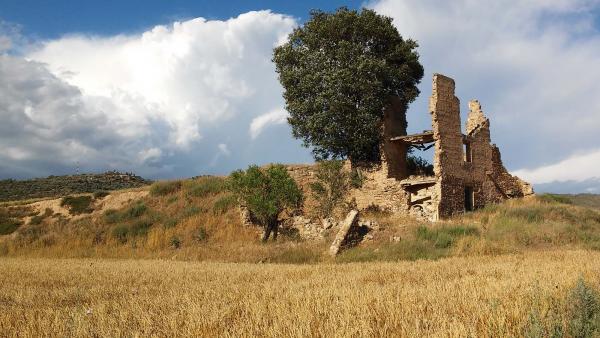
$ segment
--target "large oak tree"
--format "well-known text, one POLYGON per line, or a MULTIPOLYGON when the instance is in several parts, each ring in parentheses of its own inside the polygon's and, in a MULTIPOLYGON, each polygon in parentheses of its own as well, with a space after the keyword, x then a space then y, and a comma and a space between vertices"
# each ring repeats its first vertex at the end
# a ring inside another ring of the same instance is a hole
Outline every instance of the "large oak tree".
POLYGON ((417 43, 412 40, 404 40, 392 23, 392 19, 367 9, 358 11, 341 8, 333 13, 312 10, 310 19, 302 26, 297 28, 290 34, 286 43, 275 48, 273 60, 284 90, 284 96, 294 137, 302 139, 305 146, 312 147, 313 154, 317 160, 332 158, 349 158, 353 161, 379 161, 383 110, 392 96, 397 96, 405 108, 420 94, 417 86, 424 73, 416 51, 417 43))

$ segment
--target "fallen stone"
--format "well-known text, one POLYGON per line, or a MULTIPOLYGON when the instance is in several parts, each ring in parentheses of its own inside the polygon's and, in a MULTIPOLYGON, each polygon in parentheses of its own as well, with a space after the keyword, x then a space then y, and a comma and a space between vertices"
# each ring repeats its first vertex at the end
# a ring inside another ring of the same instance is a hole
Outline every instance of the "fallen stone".
POLYGON ((331 256, 335 256, 339 253, 340 248, 353 224, 357 221, 358 214, 358 210, 351 210, 341 225, 340 229, 337 234, 335 239, 330 247, 329 252, 331 256))

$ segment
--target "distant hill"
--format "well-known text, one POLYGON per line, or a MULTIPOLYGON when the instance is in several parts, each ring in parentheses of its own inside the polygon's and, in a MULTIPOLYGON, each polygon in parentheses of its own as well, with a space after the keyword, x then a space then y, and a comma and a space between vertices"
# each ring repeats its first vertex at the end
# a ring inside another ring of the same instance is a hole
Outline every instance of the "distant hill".
POLYGON ((580 206, 588 207, 593 208, 600 209, 600 194, 562 194, 559 196, 563 196, 567 198, 574 204, 580 206))
POLYGON ((121 173, 114 171, 110 171, 102 174, 86 174, 59 176, 50 176, 46 178, 39 178, 28 180, 16 180, 10 179, 4 180, 0 180, 0 201, 8 201, 21 200, 50 197, 58 197, 80 193, 91 193, 104 190, 114 190, 138 187, 148 185, 152 182, 141 177, 130 173, 121 173))

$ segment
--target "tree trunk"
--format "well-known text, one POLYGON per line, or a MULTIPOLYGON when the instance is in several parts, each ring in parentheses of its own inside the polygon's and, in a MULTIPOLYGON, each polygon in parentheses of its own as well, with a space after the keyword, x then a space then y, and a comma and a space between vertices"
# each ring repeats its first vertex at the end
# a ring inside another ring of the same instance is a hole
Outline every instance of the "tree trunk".
POLYGON ((278 230, 278 225, 276 220, 274 221, 270 221, 265 227, 264 235, 263 236, 262 241, 265 242, 269 239, 271 233, 273 233, 273 240, 277 240, 278 230))

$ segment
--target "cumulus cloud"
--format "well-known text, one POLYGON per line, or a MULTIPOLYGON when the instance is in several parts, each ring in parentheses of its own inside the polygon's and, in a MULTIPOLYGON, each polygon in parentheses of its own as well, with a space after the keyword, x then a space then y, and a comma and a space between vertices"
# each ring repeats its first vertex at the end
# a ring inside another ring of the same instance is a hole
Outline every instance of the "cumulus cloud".
POLYGON ((524 169, 513 172, 518 176, 536 184, 549 183, 555 181, 582 181, 592 179, 600 179, 600 153, 600 149, 592 152, 573 156, 554 164, 543 166, 533 169, 524 169))
MULTIPOLYGON (((297 23, 292 17, 266 11, 246 13, 228 20, 208 20, 200 18, 155 27, 141 34, 110 36, 106 37, 71 34, 58 39, 25 44, 23 53, 4 53, 0 59, 0 117, 4 122, 0 127, 0 159, 0 177, 31 176, 68 172, 78 161, 84 170, 100 170, 109 169, 132 170, 151 177, 194 175, 218 164, 213 170, 222 172, 246 165, 249 158, 256 162, 273 160, 260 154, 260 144, 252 145, 246 132, 254 119, 274 107, 283 105, 280 88, 271 59, 273 47, 282 41, 297 23), (239 156, 224 162, 235 150, 239 156)), ((280 143, 289 150, 299 147, 290 137, 280 143)), ((5 48, 10 48, 8 40, 0 40, 5 48)), ((301 158, 304 152, 295 150, 301 158)))
POLYGON ((267 113, 259 116, 253 119, 250 125, 249 132, 252 138, 253 139, 257 138, 265 128, 271 125, 283 124, 287 121, 288 113, 283 109, 279 108, 267 113))
MULTIPOLYGON (((593 13, 600 9, 600 0, 576 0, 478 1, 462 0, 443 2, 432 0, 382 0, 369 3, 376 11, 394 18, 394 23, 403 36, 417 39, 420 45, 419 50, 426 72, 421 88, 422 95, 409 111, 409 128, 418 131, 429 127, 430 121, 427 112, 427 96, 431 93, 430 81, 432 73, 438 72, 455 78, 464 118, 467 101, 472 98, 479 98, 491 120, 493 139, 500 147, 506 165, 510 168, 536 168, 542 163, 558 163, 553 171, 528 171, 542 176, 528 176, 533 181, 548 180, 553 174, 555 179, 564 179, 562 163, 576 153, 594 152, 599 146, 597 132, 600 128, 600 81, 600 33, 594 23, 593 13)), ((577 179, 593 176, 597 169, 594 162, 581 162, 577 179)))

